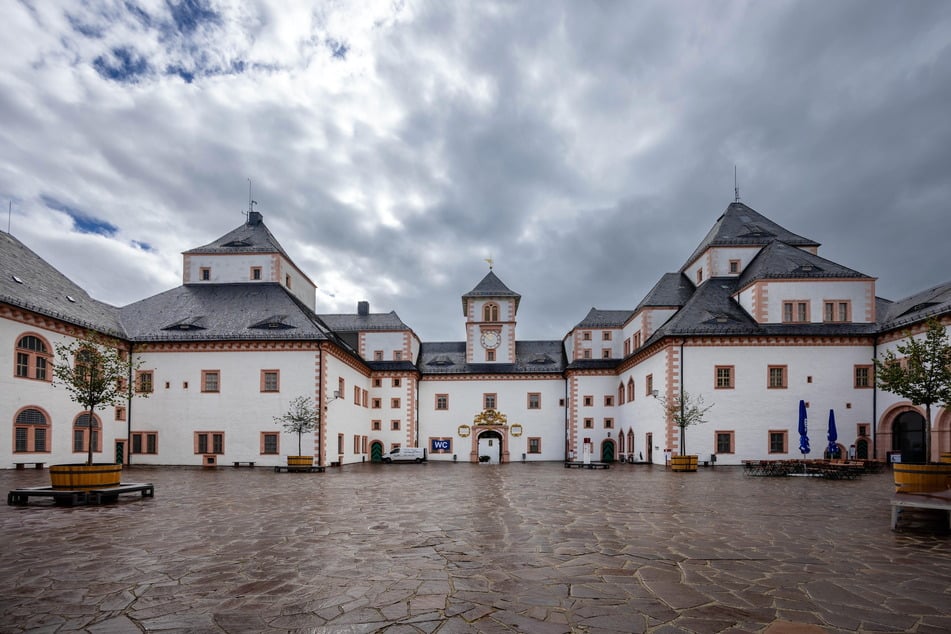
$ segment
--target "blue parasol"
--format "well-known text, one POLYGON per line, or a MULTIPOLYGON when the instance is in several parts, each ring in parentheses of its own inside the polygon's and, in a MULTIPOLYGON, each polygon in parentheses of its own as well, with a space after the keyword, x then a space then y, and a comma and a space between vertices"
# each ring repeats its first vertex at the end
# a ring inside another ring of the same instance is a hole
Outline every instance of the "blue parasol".
POLYGON ((839 451, 837 443, 837 432, 834 413, 834 410, 830 409, 829 413, 828 432, 827 437, 829 442, 828 449, 831 458, 835 458, 839 451))
POLYGON ((800 400, 799 405, 799 418, 798 429, 800 437, 800 451, 804 456, 810 452, 810 448, 808 434, 807 417, 806 408, 804 400, 800 400))

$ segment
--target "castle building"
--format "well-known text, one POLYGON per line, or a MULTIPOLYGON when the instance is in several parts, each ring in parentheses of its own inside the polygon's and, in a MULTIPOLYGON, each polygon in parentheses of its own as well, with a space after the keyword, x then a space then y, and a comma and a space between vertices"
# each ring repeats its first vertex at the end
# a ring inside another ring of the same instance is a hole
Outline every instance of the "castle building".
MULTIPOLYGON (((0 446, 0 468, 28 462, 65 463, 82 461, 91 442, 98 461, 164 465, 205 465, 238 461, 277 466, 298 453, 297 438, 273 422, 298 395, 312 397, 318 412, 317 431, 306 435, 304 451, 323 466, 371 461, 397 446, 425 446, 431 460, 497 462, 582 459, 661 463, 681 450, 727 466, 745 460, 799 458, 798 401, 807 402, 814 458, 824 454, 827 415, 834 412, 842 454, 853 444, 858 457, 885 459, 894 451, 912 457, 924 440, 924 409, 876 387, 873 360, 911 334, 921 335, 929 317, 951 327, 951 281, 895 302, 876 297, 874 278, 818 256, 819 243, 792 233, 741 202, 731 203, 679 271, 664 274, 633 310, 591 310, 562 339, 527 341, 517 338, 519 296, 492 271, 461 297, 463 341, 425 342, 393 312, 372 314, 366 301, 352 314, 321 314, 315 304, 316 286, 268 230, 260 213, 251 211, 246 223, 208 244, 183 253, 182 285, 120 308, 98 302, 9 233, 0 233, 0 343, 9 353, 0 357, 0 423, 9 430, 0 446), (92 420, 53 380, 55 347, 89 332, 105 337, 140 362, 131 384, 138 395, 119 406, 97 410, 92 420), (686 393, 711 405, 706 424, 686 428, 685 439, 664 406, 686 393)), ((951 407, 933 409, 932 456, 951 451, 951 407)))

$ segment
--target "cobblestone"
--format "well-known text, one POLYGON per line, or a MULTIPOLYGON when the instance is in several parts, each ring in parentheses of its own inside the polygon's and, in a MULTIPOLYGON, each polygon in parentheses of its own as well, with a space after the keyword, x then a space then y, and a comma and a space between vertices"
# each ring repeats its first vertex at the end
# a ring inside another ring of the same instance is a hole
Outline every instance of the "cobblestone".
MULTIPOLYGON (((155 498, 130 496, 110 505, 66 508, 43 501, 0 510, 0 632, 149 631, 229 632, 683 632, 935 632, 951 630, 951 540, 939 517, 920 515, 903 532, 889 530, 891 477, 888 473, 836 482, 810 478, 752 478, 737 468, 702 469, 694 474, 673 473, 657 466, 617 465, 605 471, 565 470, 560 463, 489 465, 432 463, 421 465, 351 465, 318 474, 278 474, 266 469, 127 468, 123 480, 155 483, 155 498)), ((0 485, 10 489, 47 484, 45 471, 0 471, 0 485)))

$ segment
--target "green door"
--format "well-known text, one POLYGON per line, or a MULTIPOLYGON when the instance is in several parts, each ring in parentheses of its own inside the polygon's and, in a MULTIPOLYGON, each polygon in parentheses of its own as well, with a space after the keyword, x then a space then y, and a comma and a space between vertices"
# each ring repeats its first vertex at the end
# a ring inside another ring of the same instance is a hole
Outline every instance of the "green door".
POLYGON ((615 444, 611 441, 605 441, 602 445, 602 452, 601 461, 607 463, 614 462, 615 458, 615 444))
POLYGON ((371 462, 382 462, 383 446, 380 442, 373 442, 371 445, 371 462))

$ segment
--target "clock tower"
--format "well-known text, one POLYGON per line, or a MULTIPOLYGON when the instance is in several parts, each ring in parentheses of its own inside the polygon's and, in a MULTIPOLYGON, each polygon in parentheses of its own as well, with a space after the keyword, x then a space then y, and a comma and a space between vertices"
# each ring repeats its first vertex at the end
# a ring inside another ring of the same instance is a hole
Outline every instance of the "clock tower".
POLYGON ((467 362, 471 364, 515 364, 515 337, 516 315, 521 295, 508 289, 490 268, 489 272, 473 290, 462 296, 463 311, 466 319, 466 344, 467 362))

